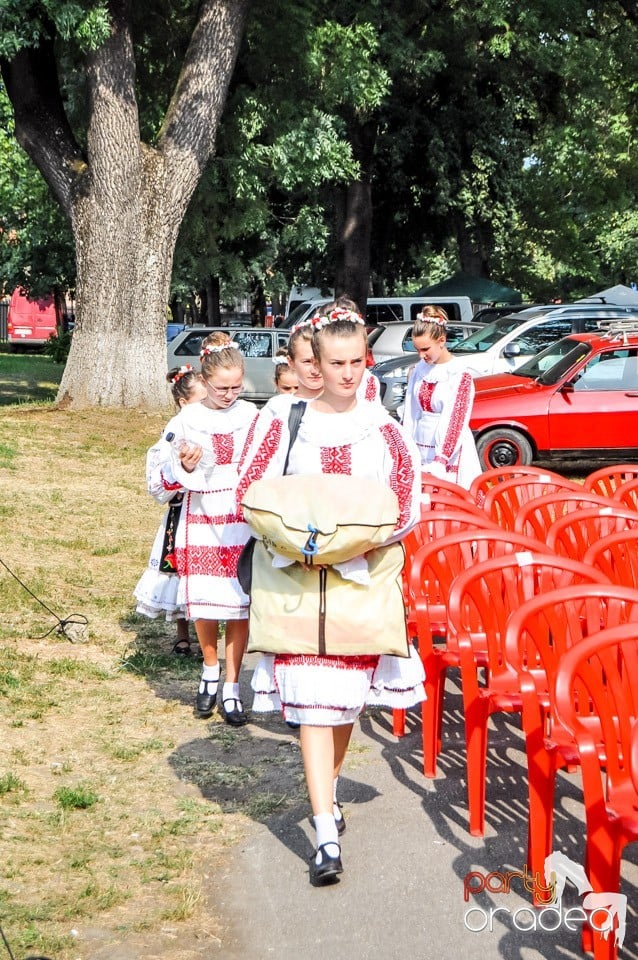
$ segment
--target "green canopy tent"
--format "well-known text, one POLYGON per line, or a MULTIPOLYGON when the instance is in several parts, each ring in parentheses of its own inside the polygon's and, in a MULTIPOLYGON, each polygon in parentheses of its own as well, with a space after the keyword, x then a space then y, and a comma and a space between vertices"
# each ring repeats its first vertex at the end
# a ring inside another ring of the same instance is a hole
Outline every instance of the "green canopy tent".
POLYGON ((523 298, 520 292, 485 278, 471 276, 463 272, 457 272, 452 277, 431 286, 421 288, 416 292, 418 296, 467 296, 475 303, 485 304, 508 303, 514 304, 522 302, 523 298))

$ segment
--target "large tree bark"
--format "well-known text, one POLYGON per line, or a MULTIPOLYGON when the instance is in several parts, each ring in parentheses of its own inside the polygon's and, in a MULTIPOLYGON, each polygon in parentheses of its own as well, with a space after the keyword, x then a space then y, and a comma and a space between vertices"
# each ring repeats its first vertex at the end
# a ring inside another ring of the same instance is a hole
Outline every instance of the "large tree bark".
POLYGON ((1 68, 14 107, 18 139, 38 166, 71 221, 76 247, 76 322, 71 350, 58 393, 58 403, 78 409, 96 405, 158 408, 167 403, 165 326, 174 248, 180 223, 205 165, 213 151, 216 134, 243 30, 249 0, 202 0, 183 66, 155 148, 141 143, 135 89, 135 65, 129 15, 129 0, 109 0, 112 28, 109 40, 86 60, 90 102, 86 157, 79 149, 64 112, 51 45, 23 52, 1 68))
POLYGON ((370 251, 373 212, 371 187, 369 173, 376 136, 376 123, 361 124, 349 123, 349 138, 355 158, 359 161, 361 173, 360 178, 337 190, 336 207, 336 230, 335 295, 346 295, 355 301, 364 315, 367 301, 370 271, 370 251))

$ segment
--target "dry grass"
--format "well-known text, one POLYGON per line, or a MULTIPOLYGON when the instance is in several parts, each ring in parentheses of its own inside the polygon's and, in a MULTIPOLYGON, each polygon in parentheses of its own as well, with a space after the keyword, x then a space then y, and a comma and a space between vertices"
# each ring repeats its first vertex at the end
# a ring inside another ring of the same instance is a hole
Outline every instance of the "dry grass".
POLYGON ((193 717, 192 702, 199 663, 169 656, 175 627, 135 616, 132 590, 145 565, 162 510, 146 494, 143 456, 167 417, 110 411, 73 414, 44 406, 13 406, 0 410, 0 512, 3 532, 0 558, 52 612, 45 610, 2 566, 0 574, 0 810, 2 819, 0 897, 1 924, 17 956, 37 952, 65 960, 92 957, 90 942, 81 940, 90 927, 99 944, 153 937, 141 956, 160 951, 167 960, 205 955, 209 938, 220 934, 206 900, 215 885, 201 886, 226 846, 242 835, 247 817, 263 818, 300 795, 300 759, 271 738, 255 737, 250 727, 233 732, 215 717, 207 724, 193 717), (88 637, 75 644, 57 631, 58 619, 73 614, 88 618, 88 637))

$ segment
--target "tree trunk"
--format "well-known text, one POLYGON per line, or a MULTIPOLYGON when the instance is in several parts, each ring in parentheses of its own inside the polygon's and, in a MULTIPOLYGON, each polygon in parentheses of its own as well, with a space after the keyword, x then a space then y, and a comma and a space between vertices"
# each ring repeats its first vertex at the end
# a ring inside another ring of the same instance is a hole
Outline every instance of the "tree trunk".
POLYGON ((166 316, 175 243, 184 213, 214 147, 215 138, 244 27, 249 0, 201 0, 196 21, 177 83, 154 149, 141 143, 137 108, 135 65, 130 26, 130 0, 105 0, 111 23, 111 35, 86 61, 89 98, 86 156, 80 148, 65 114, 54 57, 55 41, 42 40, 39 47, 21 51, 13 60, 0 63, 7 91, 14 106, 17 138, 34 161, 71 221, 76 247, 77 280, 76 322, 71 349, 58 394, 59 405, 80 409, 93 406, 162 407, 171 402, 166 379, 166 316))
POLYGON ((376 135, 376 124, 370 123, 361 125, 354 122, 349 125, 349 137, 355 158, 359 161, 361 169, 361 179, 349 183, 337 192, 336 215, 336 246, 335 293, 336 297, 344 295, 354 300, 365 315, 370 279, 370 249, 372 230, 372 195, 368 171, 371 163, 376 135))

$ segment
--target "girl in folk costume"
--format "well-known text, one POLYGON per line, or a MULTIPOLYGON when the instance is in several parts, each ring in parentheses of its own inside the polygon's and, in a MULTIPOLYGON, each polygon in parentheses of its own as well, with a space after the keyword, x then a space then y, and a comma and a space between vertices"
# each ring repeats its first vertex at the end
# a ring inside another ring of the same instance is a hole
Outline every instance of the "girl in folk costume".
POLYGON ((420 453, 423 470, 439 478, 452 481, 467 489, 475 478, 482 472, 469 424, 474 396, 474 385, 471 375, 459 366, 459 362, 446 347, 447 314, 440 307, 426 306, 413 326, 412 339, 420 358, 409 378, 402 424, 414 438, 420 453))
POLYGON ((281 348, 272 359, 275 365, 274 379, 274 383, 277 394, 296 394, 299 388, 299 384, 297 376, 288 361, 288 354, 286 348, 281 348))
MULTIPOLYGON (((420 462, 413 442, 380 406, 356 399, 365 366, 367 341, 362 319, 355 313, 339 311, 339 315, 313 319, 313 345, 315 364, 323 378, 323 390, 318 398, 307 402, 295 441, 291 447, 287 417, 261 411, 252 442, 240 470, 238 502, 254 480, 282 475, 288 457, 287 473, 305 475, 337 473, 375 480, 392 488, 400 506, 400 518, 390 541, 397 540, 418 521, 420 492, 420 462)), ((424 698, 422 664, 410 644, 411 656, 366 655, 340 656, 281 654, 261 656, 253 677, 255 712, 282 709, 285 720, 299 723, 301 749, 317 835, 317 850, 309 868, 313 885, 333 882, 342 871, 339 837, 346 827, 337 798, 337 782, 355 721, 366 703, 394 707, 410 707, 424 698)), ((349 610, 356 626, 356 610, 360 596, 354 585, 349 610)), ((393 626, 379 622, 380 637, 393 626)), ((295 632, 295 616, 289 616, 291 638, 295 632)), ((304 576, 311 578, 321 574, 311 568, 304 576)), ((257 649, 260 637, 250 637, 257 649)), ((283 650, 289 638, 282 638, 283 650)))
MULTIPOLYGON (((134 590, 134 595, 137 600, 137 612, 154 619, 164 614, 167 621, 176 620, 177 639, 172 649, 175 654, 186 656, 191 653, 188 623, 177 603, 178 580, 175 559, 175 537, 183 500, 183 493, 165 489, 161 472, 171 461, 171 444, 165 439, 171 430, 167 427, 159 441, 148 451, 146 465, 147 488, 150 494, 161 504, 171 503, 159 527, 151 551, 148 566, 134 590)), ((208 395, 200 374, 194 370, 189 363, 177 368, 172 369, 167 376, 177 408, 201 401, 208 395)))
POLYGON ((197 714, 205 718, 212 714, 217 697, 220 672, 217 649, 219 620, 225 621, 226 675, 221 697, 220 710, 225 721, 234 727, 248 722, 239 694, 239 676, 247 635, 248 599, 237 581, 237 560, 250 532, 235 506, 239 461, 256 413, 254 405, 237 397, 241 391, 244 367, 242 354, 227 334, 217 331, 204 340, 200 354, 202 376, 208 395, 202 403, 184 408, 171 424, 174 433, 171 475, 165 475, 165 485, 185 489, 184 503, 176 537, 176 560, 179 577, 178 600, 184 607, 188 618, 194 621, 204 661, 195 707, 197 714))
MULTIPOLYGON (((361 382, 357 390, 357 399, 381 404, 380 384, 378 378, 372 374, 366 366, 361 382)), ((339 311, 344 311, 354 313, 359 315, 363 321, 360 311, 356 303, 348 297, 341 296, 321 309, 325 316, 336 316, 339 311)))

